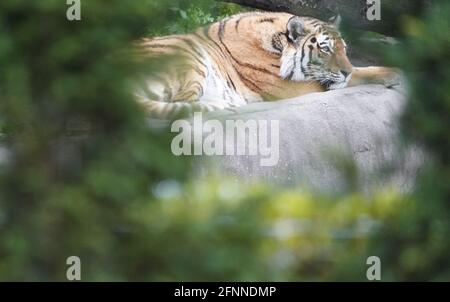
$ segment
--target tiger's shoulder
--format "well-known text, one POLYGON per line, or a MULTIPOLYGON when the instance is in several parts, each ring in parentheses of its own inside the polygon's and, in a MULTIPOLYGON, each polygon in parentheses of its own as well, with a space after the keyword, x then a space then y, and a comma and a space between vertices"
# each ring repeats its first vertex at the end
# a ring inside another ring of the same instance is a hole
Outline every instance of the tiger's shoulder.
POLYGON ((210 42, 227 40, 248 46, 261 46, 256 43, 261 42, 266 50, 280 52, 281 42, 277 37, 282 35, 286 35, 287 25, 292 18, 300 18, 303 22, 305 29, 326 25, 328 23, 309 17, 300 17, 288 13, 278 12, 262 12, 252 11, 233 15, 216 22, 200 27, 193 33, 170 35, 158 37, 147 38, 143 38, 135 44, 139 46, 145 45, 148 49, 155 48, 157 49, 164 45, 167 49, 180 50, 176 45, 190 44, 194 43, 203 44, 210 42), (275 36, 275 42, 272 40, 275 36))
POLYGON ((281 53, 281 42, 287 42, 287 39, 278 39, 287 36, 287 26, 293 18, 301 20, 304 31, 314 31, 320 27, 327 26, 328 23, 311 17, 303 16, 298 16, 287 13, 279 12, 247 12, 228 17, 205 28, 201 28, 196 32, 201 33, 206 31, 210 33, 210 38, 213 34, 217 37, 238 43, 256 47, 263 46, 265 50, 281 53))

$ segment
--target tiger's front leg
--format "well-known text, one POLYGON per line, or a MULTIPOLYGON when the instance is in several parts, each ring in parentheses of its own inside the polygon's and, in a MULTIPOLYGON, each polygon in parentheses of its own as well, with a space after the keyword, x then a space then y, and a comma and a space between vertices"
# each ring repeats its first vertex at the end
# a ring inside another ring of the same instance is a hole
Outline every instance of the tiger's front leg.
POLYGON ((354 67, 351 78, 348 84, 348 88, 349 87, 366 84, 380 84, 385 86, 389 88, 401 84, 401 75, 400 70, 396 69, 397 68, 385 67, 372 66, 370 67, 354 67))

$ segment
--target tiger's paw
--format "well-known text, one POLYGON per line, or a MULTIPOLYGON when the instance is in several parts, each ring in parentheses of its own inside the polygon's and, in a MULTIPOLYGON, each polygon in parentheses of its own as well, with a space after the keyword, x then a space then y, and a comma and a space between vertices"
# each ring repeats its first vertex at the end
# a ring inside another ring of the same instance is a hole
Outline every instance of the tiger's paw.
POLYGON ((386 67, 381 70, 379 75, 380 83, 381 84, 388 88, 395 88, 396 86, 400 86, 403 82, 403 78, 404 78, 403 74, 401 70, 396 68, 395 68, 386 67))

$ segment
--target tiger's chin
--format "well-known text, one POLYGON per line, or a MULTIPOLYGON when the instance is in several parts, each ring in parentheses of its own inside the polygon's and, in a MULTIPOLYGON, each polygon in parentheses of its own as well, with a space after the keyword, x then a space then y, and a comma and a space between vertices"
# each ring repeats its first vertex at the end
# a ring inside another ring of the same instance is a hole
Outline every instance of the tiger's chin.
POLYGON ((351 76, 350 76, 345 79, 346 80, 340 81, 327 81, 325 84, 326 91, 327 90, 333 90, 345 88, 347 87, 349 82, 351 78, 351 76))
POLYGON ((347 87, 348 83, 349 82, 345 81, 343 82, 333 82, 326 86, 327 90, 332 90, 341 89, 347 87))

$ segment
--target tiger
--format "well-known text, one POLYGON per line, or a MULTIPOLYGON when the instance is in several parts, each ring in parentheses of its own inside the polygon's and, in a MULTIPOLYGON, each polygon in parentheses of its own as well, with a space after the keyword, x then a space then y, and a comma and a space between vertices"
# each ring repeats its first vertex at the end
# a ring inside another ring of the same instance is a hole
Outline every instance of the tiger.
POLYGON ((231 109, 256 102, 273 101, 319 92, 370 83, 392 86, 398 83, 398 71, 389 67, 354 67, 347 56, 347 46, 339 30, 340 17, 325 22, 311 17, 302 17, 286 13, 274 12, 247 12, 228 17, 218 22, 200 28, 193 33, 141 39, 135 45, 140 55, 154 59, 170 56, 178 58, 167 62, 163 71, 155 75, 144 78, 134 92, 137 101, 142 105, 149 117, 161 119, 174 119, 178 117, 188 116, 197 111, 205 112, 224 109, 231 109))

